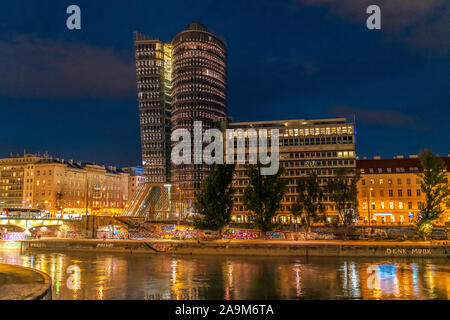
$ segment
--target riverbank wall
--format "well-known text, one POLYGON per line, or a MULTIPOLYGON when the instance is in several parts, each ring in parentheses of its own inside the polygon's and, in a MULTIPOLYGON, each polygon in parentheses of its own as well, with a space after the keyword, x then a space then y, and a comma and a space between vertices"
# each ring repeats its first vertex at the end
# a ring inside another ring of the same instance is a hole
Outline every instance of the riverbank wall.
POLYGON ((67 251, 90 252, 108 252, 162 254, 185 254, 189 255, 200 254, 269 256, 316 256, 339 257, 413 257, 436 258, 450 258, 450 247, 449 243, 405 242, 391 242, 385 241, 381 242, 369 241, 242 241, 200 241, 128 240, 64 239, 46 239, 42 240, 21 241, 18 247, 22 250, 39 250, 63 252, 67 251))

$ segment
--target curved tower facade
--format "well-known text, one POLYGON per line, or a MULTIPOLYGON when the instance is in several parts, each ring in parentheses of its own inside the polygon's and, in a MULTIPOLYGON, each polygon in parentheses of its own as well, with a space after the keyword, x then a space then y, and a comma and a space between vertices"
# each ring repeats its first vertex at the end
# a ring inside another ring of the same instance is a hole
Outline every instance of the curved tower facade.
MULTIPOLYGON (((193 22, 189 24, 186 29, 175 36, 172 42, 173 51, 172 78, 172 112, 171 117, 172 131, 182 128, 188 129, 194 138, 194 121, 202 121, 202 131, 214 127, 217 120, 227 117, 227 73, 226 69, 227 51, 225 42, 219 37, 210 32, 203 24, 193 22)), ((209 174, 212 167, 194 160, 197 155, 192 154, 192 164, 172 165, 171 170, 171 181, 175 190, 181 193, 184 201, 192 202, 195 192, 199 189, 202 182, 209 174)), ((172 142, 173 146, 177 143, 172 142)))

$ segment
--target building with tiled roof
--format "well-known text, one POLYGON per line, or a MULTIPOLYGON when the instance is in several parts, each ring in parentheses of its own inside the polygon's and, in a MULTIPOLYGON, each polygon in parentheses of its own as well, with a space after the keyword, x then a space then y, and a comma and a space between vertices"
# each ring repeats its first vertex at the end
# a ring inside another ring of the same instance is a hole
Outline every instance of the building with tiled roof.
POLYGON ((78 162, 56 158, 50 156, 26 155, 22 157, 14 157, 0 160, 3 165, 0 168, 0 176, 5 184, 0 186, 0 199, 4 208, 18 208, 35 209, 52 214, 119 214, 125 206, 128 199, 128 184, 129 174, 115 167, 99 165, 91 162, 78 162), (14 188, 15 193, 2 191, 4 189, 8 191, 14 188))
MULTIPOLYGON (((417 174, 422 170, 420 161, 417 155, 412 155, 407 158, 400 156, 390 159, 381 159, 379 156, 372 159, 365 159, 357 160, 357 167, 361 173, 361 178, 358 184, 359 220, 359 224, 369 224, 382 225, 411 225, 419 213, 419 204, 425 200, 420 187, 421 180, 417 174)), ((450 208, 446 207, 446 211, 437 223, 442 225, 446 222, 450 222, 450 208)), ((450 168, 450 157, 440 157, 447 166, 447 176, 450 168)))

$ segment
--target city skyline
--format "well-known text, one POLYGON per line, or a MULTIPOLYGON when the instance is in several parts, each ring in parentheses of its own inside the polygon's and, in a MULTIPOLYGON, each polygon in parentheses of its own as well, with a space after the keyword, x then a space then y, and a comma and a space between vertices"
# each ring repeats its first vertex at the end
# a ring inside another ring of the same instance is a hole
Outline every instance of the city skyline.
MULTIPOLYGON (((0 300, 62 300, 106 300, 98 310, 103 318, 110 312, 117 316, 115 305, 123 299, 170 319, 241 317, 282 319, 327 309, 324 302, 344 300, 450 300, 450 137, 447 123, 450 116, 450 0, 262 0, 228 1, 210 0, 132 1, 82 0, 2 1, 0 13, 0 195, 0 300)), ((415 307, 398 308, 404 318, 415 307)), ((376 308, 385 315, 391 310, 376 308)))
POLYGON ((365 27, 363 9, 360 15, 352 15, 357 8, 350 9, 345 6, 322 4, 316 1, 284 1, 280 7, 264 1, 259 5, 254 2, 240 5, 239 10, 235 10, 236 5, 208 2, 176 3, 174 11, 169 6, 134 2, 125 7, 115 4, 107 6, 78 1, 83 13, 82 30, 69 32, 65 26, 67 2, 29 3, 31 15, 23 16, 20 5, 6 1, 2 20, 5 31, 0 32, 1 58, 10 64, 0 70, 1 76, 9 81, 1 86, 0 103, 10 120, 4 123, 0 152, 2 157, 26 151, 31 153, 47 151, 56 157, 90 161, 123 167, 140 164, 140 151, 132 36, 134 29, 152 35, 160 35, 161 41, 167 41, 191 21, 198 21, 225 38, 229 50, 228 113, 236 121, 256 121, 290 119, 317 119, 344 116, 350 119, 356 116, 358 157, 379 155, 386 158, 401 154, 416 154, 424 147, 444 156, 448 154, 449 142, 445 120, 448 116, 448 82, 443 71, 450 63, 445 37, 446 28, 438 28, 431 21, 441 22, 450 7, 441 1, 428 5, 421 15, 409 14, 394 2, 384 17, 382 31, 370 31, 365 27), (415 30, 405 40, 398 37, 409 27, 415 30), (64 63, 64 56, 73 58, 74 70, 64 63), (232 15, 233 24, 217 17, 224 14, 232 15), (120 13, 123 22, 116 25, 105 21, 118 19, 120 13), (426 34, 434 39, 425 42, 426 34), (99 77, 96 71, 107 71, 99 77), (64 73, 70 77, 61 81, 64 73), (176 19, 167 19, 175 13, 176 19), (274 17, 267 13, 274 10, 274 17))

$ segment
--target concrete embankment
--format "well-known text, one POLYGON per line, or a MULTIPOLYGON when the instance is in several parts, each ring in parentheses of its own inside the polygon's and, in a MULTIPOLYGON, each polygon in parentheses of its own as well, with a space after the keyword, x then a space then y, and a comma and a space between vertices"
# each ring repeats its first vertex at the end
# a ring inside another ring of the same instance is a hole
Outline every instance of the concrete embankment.
POLYGON ((341 257, 416 257, 439 258, 450 258, 450 245, 446 243, 412 242, 393 242, 385 241, 381 242, 369 241, 253 241, 178 241, 156 240, 101 240, 79 239, 75 240, 67 239, 47 239, 43 240, 21 241, 21 250, 71 251, 90 252, 121 252, 125 253, 174 254, 206 254, 239 255, 280 256, 318 256, 341 257))
POLYGON ((51 300, 51 278, 46 274, 38 270, 19 266, 12 265, 0 264, 0 300, 51 300))

